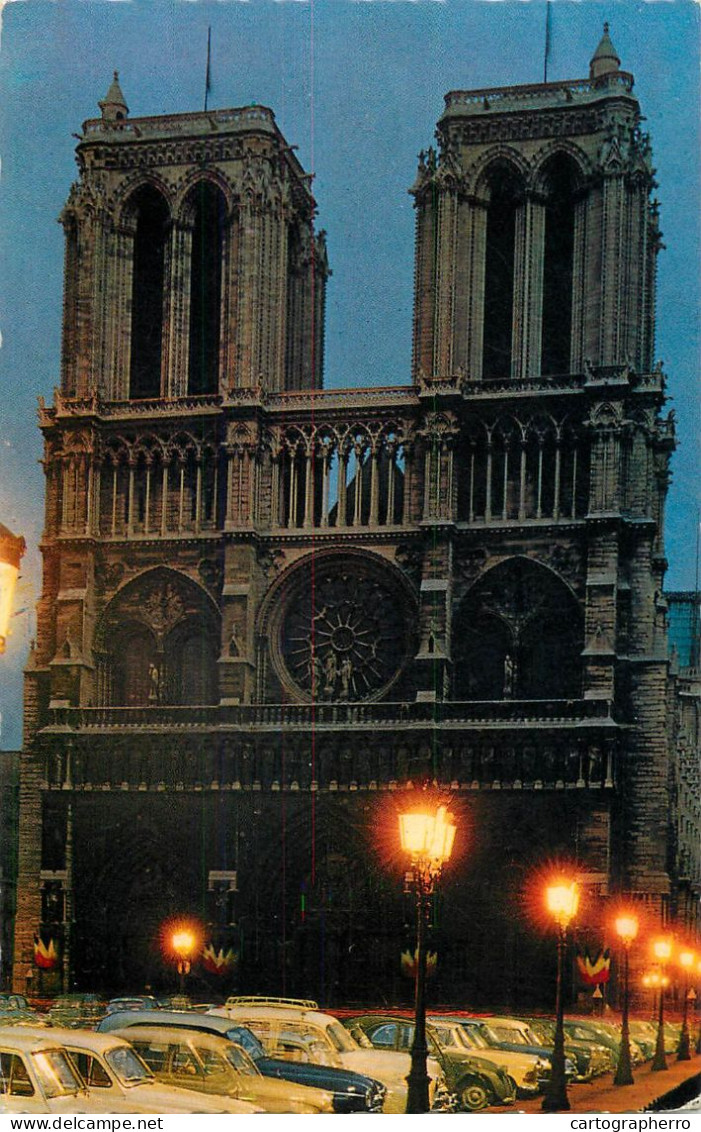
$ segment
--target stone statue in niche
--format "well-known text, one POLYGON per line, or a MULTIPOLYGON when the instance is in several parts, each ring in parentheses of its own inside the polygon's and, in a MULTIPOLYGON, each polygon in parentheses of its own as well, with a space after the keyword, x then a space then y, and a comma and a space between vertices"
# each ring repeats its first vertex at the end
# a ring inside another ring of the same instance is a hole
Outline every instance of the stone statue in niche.
POLYGON ((320 657, 313 651, 310 664, 311 676, 311 693, 314 698, 317 698, 321 690, 323 677, 323 667, 320 657))
POLYGON ((335 688, 338 672, 338 668, 336 655, 334 651, 330 651, 324 661, 324 670, 325 680, 324 691, 327 696, 334 696, 335 688))
POLYGON ((160 672, 156 664, 150 662, 148 670, 148 681, 149 685, 148 692, 148 699, 150 704, 156 704, 160 702, 161 691, 160 672))
POLYGON ((516 662, 513 654, 507 653, 504 659, 504 677, 503 694, 505 699, 512 698, 514 690, 516 667, 516 662))
POLYGON ((345 656, 340 667, 341 693, 341 699, 346 700, 349 698, 350 686, 353 670, 352 660, 349 656, 345 656))

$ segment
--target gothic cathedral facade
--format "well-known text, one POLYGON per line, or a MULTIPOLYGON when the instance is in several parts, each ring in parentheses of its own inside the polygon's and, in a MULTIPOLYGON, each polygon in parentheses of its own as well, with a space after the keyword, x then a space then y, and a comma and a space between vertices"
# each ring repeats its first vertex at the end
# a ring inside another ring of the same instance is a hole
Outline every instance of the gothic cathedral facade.
POLYGON ((168 984, 158 936, 175 917, 196 919, 213 951, 237 956, 225 989, 317 995, 327 1002, 397 995, 400 952, 410 939, 400 880, 374 846, 396 800, 428 783, 458 806, 463 840, 433 923, 443 1000, 524 1003, 538 993, 537 940, 520 910, 530 874, 552 860, 576 861, 588 895, 581 931, 597 934, 606 903, 616 892, 639 896, 663 919, 675 915, 675 878, 670 866, 670 802, 663 524, 674 423, 664 415, 665 377, 654 360, 655 262, 660 243, 651 153, 632 83, 605 32, 584 80, 451 93, 413 185, 416 230, 412 381, 395 387, 327 389, 323 386, 324 299, 329 267, 307 176, 267 108, 259 106, 148 118, 131 117, 117 77, 76 144, 79 175, 61 217, 66 238, 61 382, 51 405, 39 405, 47 488, 37 642, 26 675, 15 981, 28 986, 35 936, 55 942, 60 965, 41 976, 47 989, 133 990, 168 984))

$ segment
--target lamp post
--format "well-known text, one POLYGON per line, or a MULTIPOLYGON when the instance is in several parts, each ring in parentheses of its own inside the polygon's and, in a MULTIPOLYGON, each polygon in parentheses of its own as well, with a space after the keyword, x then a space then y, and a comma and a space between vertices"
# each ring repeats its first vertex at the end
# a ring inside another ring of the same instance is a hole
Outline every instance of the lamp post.
POLYGON ((411 1050, 411 1067, 407 1079, 408 1089, 406 1113, 411 1114, 426 1113, 430 1110, 425 1019, 426 946, 425 931, 429 901, 444 864, 450 859, 456 830, 452 816, 442 804, 433 814, 422 809, 399 813, 399 829, 402 850, 410 856, 413 889, 416 899, 417 943, 415 985, 415 1018, 414 1035, 411 1050))
POLYGON ((664 1002, 665 988, 668 982, 664 974, 664 966, 670 958, 672 953, 672 945, 669 939, 659 939, 653 942, 653 953, 659 964, 660 972, 656 1048, 654 1057, 651 1067, 651 1071, 662 1071, 668 1069, 665 1055, 664 1032, 664 1002))
POLYGON ((629 1019, 629 955, 631 946, 638 933, 638 920, 636 916, 630 913, 619 915, 615 922, 616 932, 624 947, 623 984, 622 1025, 619 1059, 613 1083, 618 1086, 634 1084, 632 1070, 630 1048, 629 1019))
POLYGON ((171 938, 171 944, 174 952, 177 957, 177 970, 179 978, 179 992, 184 995, 185 983, 185 978, 191 971, 191 960, 196 941, 193 933, 186 928, 175 930, 171 938))
POLYGON ((12 608, 16 583, 19 572, 20 560, 26 549, 26 544, 23 537, 14 535, 8 528, 0 523, 0 654, 5 652, 9 621, 12 615, 12 608))
POLYGON ((557 947, 556 1021, 551 1068, 551 1074, 541 1107, 544 1112, 553 1112, 570 1109, 565 1069, 564 1030, 564 1018, 562 984, 563 967, 566 944, 566 933, 570 922, 576 914, 579 902, 579 890, 576 882, 560 878, 546 889, 546 907, 556 921, 558 935, 557 947))
POLYGON ((691 990, 690 979, 691 969, 694 964, 695 956, 693 952, 686 950, 679 953, 678 960, 684 972, 684 982, 683 991, 684 995, 682 1024, 677 1055, 677 1061, 691 1060, 689 1027, 688 1022, 688 1007, 691 990))

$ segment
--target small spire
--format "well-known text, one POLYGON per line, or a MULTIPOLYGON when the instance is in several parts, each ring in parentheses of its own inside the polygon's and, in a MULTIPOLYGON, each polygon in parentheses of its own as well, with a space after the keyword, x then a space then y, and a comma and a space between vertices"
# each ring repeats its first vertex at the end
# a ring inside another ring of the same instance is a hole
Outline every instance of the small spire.
POLYGON ((129 110, 124 98, 119 82, 119 73, 115 70, 113 73, 113 80, 104 99, 97 103, 102 113, 103 120, 112 121, 117 121, 125 119, 128 115, 129 110))
POLYGON ((590 62, 590 79, 596 79, 606 74, 613 73, 619 70, 621 61, 616 52, 609 35, 609 24, 605 21, 603 35, 590 62))

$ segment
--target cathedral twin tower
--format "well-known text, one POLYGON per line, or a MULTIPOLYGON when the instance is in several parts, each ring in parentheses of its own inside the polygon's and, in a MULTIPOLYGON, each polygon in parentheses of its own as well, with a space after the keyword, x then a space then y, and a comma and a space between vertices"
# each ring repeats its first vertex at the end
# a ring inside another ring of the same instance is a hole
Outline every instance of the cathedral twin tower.
POLYGON ((463 909, 442 931, 444 994, 487 995, 509 962, 515 999, 529 958, 518 926, 488 899, 480 867, 504 894, 520 883, 513 861, 577 852, 597 903, 617 889, 646 895, 661 910, 678 900, 669 861, 663 515, 673 428, 662 416, 665 377, 653 363, 655 260, 660 244, 650 149, 632 86, 605 31, 586 80, 448 93, 437 131, 438 151, 422 152, 415 184, 416 240, 412 382, 390 388, 323 389, 324 296, 329 271, 323 233, 316 233, 310 182, 267 108, 261 106, 132 119, 116 75, 96 119, 86 121, 76 150, 80 174, 62 214, 66 243, 61 386, 52 406, 40 405, 47 487, 38 635, 27 673, 15 971, 21 983, 36 935, 55 941, 62 965, 48 980, 107 989, 168 978, 153 942, 168 916, 198 915, 214 945, 240 948, 239 986, 344 996, 361 973, 381 985, 394 969, 403 912, 391 909, 367 850, 367 823, 381 794, 433 781, 463 797, 475 853, 456 873, 463 909))

